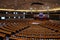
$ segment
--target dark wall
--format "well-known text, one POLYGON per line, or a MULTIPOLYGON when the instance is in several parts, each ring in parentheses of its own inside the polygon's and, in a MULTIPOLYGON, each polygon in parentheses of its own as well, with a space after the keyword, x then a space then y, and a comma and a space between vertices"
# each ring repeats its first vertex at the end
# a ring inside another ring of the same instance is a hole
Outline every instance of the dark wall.
POLYGON ((0 40, 3 40, 3 37, 0 37, 0 40))
POLYGON ((55 20, 60 20, 60 12, 53 12, 55 13, 50 13, 49 17, 50 15, 50 19, 55 20))

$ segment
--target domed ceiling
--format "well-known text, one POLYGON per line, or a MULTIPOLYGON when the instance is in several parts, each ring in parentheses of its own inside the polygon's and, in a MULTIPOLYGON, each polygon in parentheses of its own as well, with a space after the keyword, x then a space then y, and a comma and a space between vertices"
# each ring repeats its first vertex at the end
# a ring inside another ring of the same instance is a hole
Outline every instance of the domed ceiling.
POLYGON ((3 9, 9 9, 22 10, 28 10, 32 8, 34 10, 46 10, 48 8, 49 9, 53 9, 60 8, 60 0, 0 0, 0 8, 3 9), (33 4, 33 5, 32 6, 32 4, 33 4))

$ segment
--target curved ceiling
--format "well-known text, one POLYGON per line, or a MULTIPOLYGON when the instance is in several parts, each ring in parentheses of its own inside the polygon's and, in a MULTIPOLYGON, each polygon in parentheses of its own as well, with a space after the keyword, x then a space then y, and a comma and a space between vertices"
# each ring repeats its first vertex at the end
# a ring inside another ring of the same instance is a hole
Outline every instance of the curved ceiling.
MULTIPOLYGON (((46 9, 57 9, 58 10, 57 8, 60 8, 60 0, 0 0, 0 7, 1 9, 14 9, 14 10, 30 10, 32 8, 33 10, 46 10, 46 9), (31 6, 32 3, 41 3, 45 5, 37 5, 37 4, 31 6)), ((60 9, 59 10, 60 10, 60 9)))

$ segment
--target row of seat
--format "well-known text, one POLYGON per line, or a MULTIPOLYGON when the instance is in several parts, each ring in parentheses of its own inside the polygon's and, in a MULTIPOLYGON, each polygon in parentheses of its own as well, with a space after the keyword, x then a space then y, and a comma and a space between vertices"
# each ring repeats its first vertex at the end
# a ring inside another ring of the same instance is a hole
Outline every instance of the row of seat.
POLYGON ((43 24, 40 24, 47 28, 51 30, 56 32, 60 32, 60 23, 59 22, 51 21, 47 21, 43 24), (58 25, 58 23, 59 23, 59 24, 58 25))
MULTIPOLYGON (((42 23, 40 22, 40 24, 37 25, 32 25, 32 24, 30 25, 31 27, 30 28, 20 33, 16 34, 17 36, 38 37, 41 38, 41 36, 45 36, 46 38, 49 38, 49 36, 53 38, 56 38, 57 35, 57 39, 60 35, 59 32, 57 33, 56 32, 60 30, 57 30, 55 28, 52 28, 52 26, 49 25, 52 25, 52 23, 50 21, 47 21, 42 23), (46 37, 46 35, 49 35, 46 37), (42 31, 40 31, 42 29, 42 31), (52 32, 53 30, 54 32, 52 32), (46 32, 48 33, 46 34, 46 32), (56 36, 54 37, 54 35, 56 36), (41 25, 39 26, 39 25, 41 25), (37 28, 39 28, 37 29, 37 28), (46 29, 46 28, 48 28, 46 29), (33 34, 33 33, 35 33, 33 34), (44 28, 43 27, 44 27, 44 28), (48 30, 47 29, 48 29, 48 30), (40 33, 41 32, 41 33, 40 33), (59 36, 58 35, 59 35, 59 36)), ((54 24, 54 25, 56 25, 54 24)), ((31 21, 32 22, 32 21, 31 21)), ((44 38, 44 37, 43 38, 44 38)))
MULTIPOLYGON (((0 21, 0 32, 2 32, 7 34, 10 34, 13 33, 13 34, 20 31, 21 32, 21 30, 24 30, 26 28, 26 26, 29 26, 30 24, 29 24, 29 21, 26 21, 26 20, 19 20, 17 21, 15 20, 15 21, 11 20, 10 21, 0 21), (23 28, 23 29, 22 29, 23 28)), ((59 25, 58 24, 50 21, 47 21, 45 23, 39 25, 42 25, 42 26, 51 30, 55 31, 55 32, 59 32, 58 27, 59 25), (55 28, 56 26, 55 26, 57 24, 57 28, 55 28)), ((17 36, 20 36, 21 35, 21 36, 24 36, 24 35, 22 35, 19 32, 17 36)), ((31 28, 33 28, 34 27, 35 28, 34 24, 30 29, 30 30, 32 30, 31 28)), ((34 28, 32 32, 33 32, 35 33, 34 30, 36 31, 34 28)), ((39 33, 39 32, 36 32, 39 33)), ((38 27, 38 26, 37 26, 38 27)), ((29 29, 28 29, 29 30, 29 29)), ((23 31, 24 32, 24 31, 23 31)), ((23 34, 23 33, 22 33, 23 34)), ((27 33, 26 33, 27 34, 27 33)), ((26 35, 25 36, 26 36, 26 35)), ((28 36, 27 36, 28 37, 28 36)), ((31 37, 31 36, 30 37, 31 37)), ((38 37, 39 37, 39 36, 38 37)))
POLYGON ((12 21, 8 21, 4 20, 6 21, 2 20, 4 21, 0 21, 0 32, 8 34, 11 34, 12 32, 16 33, 14 32, 18 31, 23 28, 27 26, 28 26, 27 24, 27 20, 26 22, 24 21, 25 22, 18 20, 20 21, 16 21, 10 20, 12 21))

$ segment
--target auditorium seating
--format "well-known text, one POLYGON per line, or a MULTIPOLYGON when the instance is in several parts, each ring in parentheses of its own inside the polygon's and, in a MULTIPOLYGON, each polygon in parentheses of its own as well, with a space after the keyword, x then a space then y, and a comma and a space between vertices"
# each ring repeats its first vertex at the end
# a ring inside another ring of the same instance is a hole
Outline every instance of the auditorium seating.
MULTIPOLYGON (((5 20, 5 21, 4 20, 0 21, 0 33, 2 33, 2 35, 0 35, 0 36, 5 37, 6 36, 6 34, 8 34, 12 36, 10 38, 12 38, 12 39, 17 39, 17 38, 26 38, 26 39, 32 40, 33 37, 33 40, 43 40, 43 39, 40 39, 40 36, 41 38, 43 37, 43 38, 51 38, 50 36, 46 36, 47 37, 43 36, 44 35, 46 34, 46 35, 49 35, 50 34, 51 35, 52 32, 52 35, 54 34, 55 35, 55 34, 58 34, 59 35, 60 32, 60 30, 59 30, 60 28, 59 27, 60 27, 59 23, 60 24, 59 21, 51 20, 52 21, 48 20, 48 21, 45 20, 45 21, 40 21, 40 20, 37 20, 37 21, 34 20, 16 20, 14 21, 14 20, 11 20, 9 21, 9 20, 5 20), (37 25, 31 24, 32 22, 39 22, 40 24, 37 25), (30 26, 30 27, 25 30, 24 30, 25 27, 30 26), (12 33, 17 36, 13 36, 12 33), (21 30, 23 30, 22 32, 21 30), (22 28, 24 28, 22 29, 22 28), (40 30, 40 31, 39 31, 40 30), (42 36, 42 37, 41 37, 42 36), (35 39, 36 38, 36 39, 35 39)), ((57 40, 57 39, 44 39, 44 40, 57 40)), ((55 37, 52 37, 52 38, 58 38, 59 36, 57 37, 55 36, 55 37)), ((58 40, 59 40, 59 39, 58 40)))
POLYGON ((54 22, 56 21, 50 22, 52 21, 46 21, 45 23, 41 24, 39 24, 49 29, 54 30, 58 30, 59 31, 60 27, 59 29, 60 25, 59 26, 60 23, 58 22, 54 22), (58 25, 58 23, 59 23, 59 24, 58 25))

